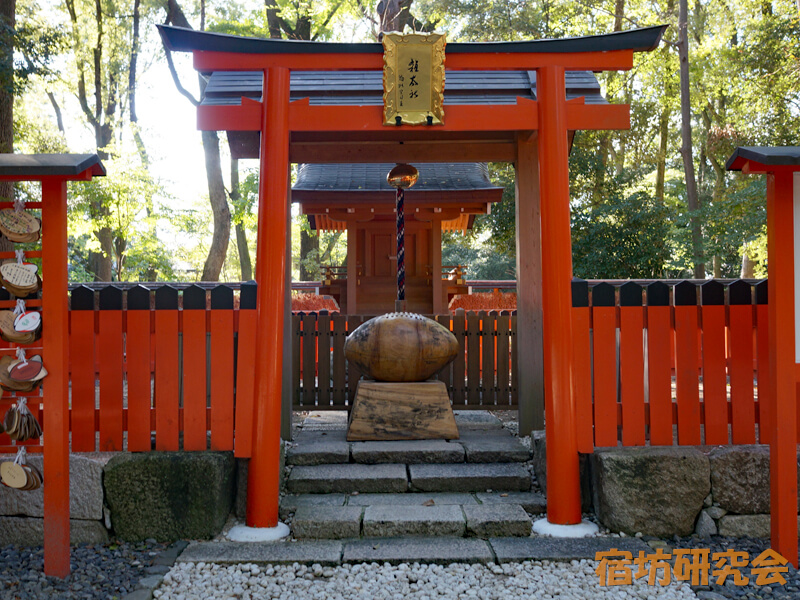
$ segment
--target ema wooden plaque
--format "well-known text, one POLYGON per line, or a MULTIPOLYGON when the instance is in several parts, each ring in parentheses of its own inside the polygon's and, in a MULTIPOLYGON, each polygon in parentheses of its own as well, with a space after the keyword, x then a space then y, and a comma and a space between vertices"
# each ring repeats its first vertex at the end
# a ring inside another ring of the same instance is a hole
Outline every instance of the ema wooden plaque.
POLYGON ((446 42, 444 34, 411 34, 387 33, 383 37, 384 55, 383 87, 384 91, 384 125, 440 125, 444 123, 443 97, 445 78, 445 48, 446 42))

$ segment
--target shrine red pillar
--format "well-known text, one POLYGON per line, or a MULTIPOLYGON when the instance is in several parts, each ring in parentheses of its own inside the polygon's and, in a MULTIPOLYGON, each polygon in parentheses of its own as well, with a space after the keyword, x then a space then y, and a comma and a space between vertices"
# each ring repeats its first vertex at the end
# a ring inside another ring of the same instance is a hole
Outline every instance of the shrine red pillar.
POLYGON ((67 189, 66 179, 49 178, 42 181, 42 272, 46 280, 46 290, 42 295, 42 331, 43 361, 49 372, 44 384, 43 402, 46 419, 46 432, 43 436, 44 454, 43 490, 44 504, 44 571, 49 576, 64 578, 70 574, 69 432, 68 345, 68 298, 67 189))
POLYGON ((795 373, 795 293, 793 183, 793 173, 787 169, 767 174, 768 259, 769 263, 768 298, 770 355, 769 374, 771 382, 770 397, 761 401, 770 403, 770 475, 771 547, 797 567, 798 563, 796 392, 795 373))
POLYGON ((537 69, 537 93, 539 122, 538 143, 541 210, 542 298, 545 389, 545 420, 548 472, 557 475, 548 479, 548 522, 563 525, 581 523, 581 506, 577 441, 575 429, 575 401, 573 396, 571 285, 572 272, 568 166, 567 113, 564 66, 549 66, 537 69))
POLYGON ((275 527, 278 522, 278 513, 280 470, 280 446, 285 283, 287 202, 289 170, 289 95, 290 73, 286 67, 271 67, 264 71, 264 82, 260 152, 260 168, 256 280, 258 285, 255 381, 255 401, 252 457, 249 464, 246 520, 249 527, 275 527))

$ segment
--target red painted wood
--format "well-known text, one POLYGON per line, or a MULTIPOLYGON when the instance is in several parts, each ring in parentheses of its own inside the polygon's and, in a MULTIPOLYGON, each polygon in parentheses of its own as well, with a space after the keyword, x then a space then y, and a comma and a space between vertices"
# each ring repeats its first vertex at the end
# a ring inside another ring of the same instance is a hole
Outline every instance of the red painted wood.
POLYGON ((183 426, 185 450, 207 450, 207 425, 206 421, 207 393, 206 310, 202 309, 183 310, 183 399, 184 419, 183 426))
POLYGON ((151 310, 128 310, 126 315, 127 321, 126 350, 128 397, 127 425, 128 435, 128 449, 133 452, 149 451, 151 447, 151 384, 152 378, 150 358, 151 348, 151 310))
POLYGON ((753 311, 751 305, 730 305, 730 343, 731 349, 730 372, 732 420, 731 424, 732 444, 755 444, 755 421, 753 367, 753 311))
POLYGON ((122 310, 100 310, 99 315, 99 329, 97 353, 100 386, 99 401, 100 412, 99 451, 118 451, 123 449, 123 425, 122 421, 123 403, 123 355, 122 310))
POLYGON ((646 308, 647 322, 648 373, 650 445, 673 445, 673 429, 671 375, 671 362, 673 342, 673 336, 671 306, 652 306, 646 308))
POLYGON ((215 309, 210 311, 211 351, 210 371, 211 379, 211 450, 227 451, 234 449, 234 379, 233 375, 234 365, 234 345, 233 310, 215 309))
POLYGON ((677 387, 676 391, 677 406, 678 442, 681 445, 699 445, 701 441, 700 412, 698 366, 698 306, 675 306, 675 350, 677 387))
POLYGON ((617 402, 617 366, 616 323, 617 311, 616 307, 592 307, 593 347, 595 446, 599 447, 616 446, 618 441, 617 402))
POLYGON ((94 415, 96 406, 95 393, 95 312, 88 310, 78 310, 69 312, 71 329, 69 340, 72 394, 72 452, 91 452, 96 450, 95 422, 94 415))
POLYGON ((235 434, 234 455, 239 458, 250 458, 252 450, 252 439, 254 400, 254 383, 253 374, 255 367, 255 348, 256 310, 246 309, 239 311, 239 328, 237 338, 236 393, 235 416, 235 434))
POLYGON ((770 443, 770 432, 772 428, 769 398, 770 394, 769 359, 770 348, 769 337, 769 308, 767 304, 756 305, 756 351, 757 373, 758 412, 759 432, 759 443, 766 444, 770 443))
POLYGON ((703 393, 705 440, 706 444, 728 444, 728 418, 726 342, 725 335, 726 307, 722 305, 701 306, 702 324, 702 349, 703 393))
POLYGON ((590 309, 586 307, 573 307, 573 370, 576 412, 576 431, 578 447, 578 451, 584 453, 591 453, 594 447, 592 399, 591 362, 590 320, 590 309))
POLYGON ((155 310, 155 393, 154 402, 156 413, 156 449, 162 451, 175 451, 179 449, 179 385, 178 310, 155 310))
POLYGON ((643 330, 644 324, 644 309, 639 306, 620 306, 620 380, 622 412, 622 443, 626 446, 637 446, 645 444, 644 368, 643 330))

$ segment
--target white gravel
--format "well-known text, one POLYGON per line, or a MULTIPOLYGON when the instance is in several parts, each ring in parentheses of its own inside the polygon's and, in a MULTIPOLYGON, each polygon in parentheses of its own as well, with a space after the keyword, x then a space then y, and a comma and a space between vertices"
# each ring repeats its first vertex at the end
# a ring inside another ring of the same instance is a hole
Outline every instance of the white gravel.
POLYGON ((508 600, 558 599, 569 600, 601 599, 688 600, 697 598, 691 589, 683 583, 666 586, 648 586, 645 578, 629 586, 600 587, 594 560, 564 562, 532 561, 500 565, 488 565, 455 563, 446 566, 418 564, 349 564, 337 567, 308 566, 296 564, 281 566, 242 564, 229 566, 200 563, 177 564, 165 577, 163 583, 154 593, 154 598, 161 600, 229 600, 238 599, 345 600, 351 599, 366 600, 432 600, 442 598, 466 598, 508 600))

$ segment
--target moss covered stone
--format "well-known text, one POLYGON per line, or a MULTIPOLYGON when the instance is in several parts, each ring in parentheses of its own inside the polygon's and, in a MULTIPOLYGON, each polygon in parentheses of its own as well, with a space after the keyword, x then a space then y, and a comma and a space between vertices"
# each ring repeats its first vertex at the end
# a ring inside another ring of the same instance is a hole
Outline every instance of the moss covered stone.
POLYGON ((111 511, 114 532, 119 538, 132 541, 153 538, 160 541, 171 541, 182 538, 203 539, 211 538, 220 532, 231 510, 234 496, 234 458, 231 452, 152 452, 119 454, 110 460, 104 469, 104 484, 106 499, 111 511))

